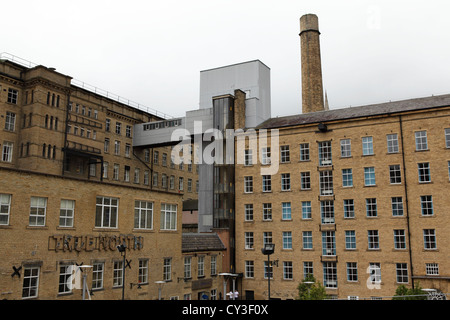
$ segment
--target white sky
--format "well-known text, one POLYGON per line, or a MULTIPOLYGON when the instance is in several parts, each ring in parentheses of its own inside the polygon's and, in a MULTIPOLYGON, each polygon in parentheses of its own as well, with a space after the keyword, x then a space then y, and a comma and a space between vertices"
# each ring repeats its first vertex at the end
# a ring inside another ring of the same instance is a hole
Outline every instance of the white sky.
POLYGON ((318 14, 321 42, 323 80, 331 109, 441 94, 450 93, 450 2, 446 0, 415 1, 317 0, 188 0, 139 1, 93 0, 87 1, 15 0, 2 3, 0 50, 48 67, 55 67, 59 72, 173 116, 184 116, 185 111, 199 108, 199 75, 201 70, 257 59, 271 67, 272 117, 301 113, 300 44, 299 35, 299 17, 307 13, 318 14))

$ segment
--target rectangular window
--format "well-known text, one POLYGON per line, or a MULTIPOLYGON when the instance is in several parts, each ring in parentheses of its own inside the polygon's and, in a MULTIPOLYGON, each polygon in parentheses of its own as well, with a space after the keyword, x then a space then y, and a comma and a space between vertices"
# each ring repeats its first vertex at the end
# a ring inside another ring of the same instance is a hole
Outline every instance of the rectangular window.
POLYGON ((251 176, 245 176, 244 179, 244 193, 252 193, 253 191, 253 177, 251 176))
POLYGON ((245 221, 253 221, 254 217, 253 219, 253 204, 245 204, 245 221))
POLYGON ((273 243, 272 238, 272 232, 263 232, 263 245, 267 244, 271 244, 273 243))
POLYGON ((118 202, 119 202, 118 198, 106 197, 98 196, 96 199, 96 210, 95 223, 95 227, 102 228, 117 228, 118 212, 118 202))
POLYGON ((323 283, 326 289, 327 288, 337 288, 338 284, 337 283, 337 266, 336 262, 323 262, 323 283))
POLYGON ((59 294, 68 293, 72 292, 72 289, 68 284, 69 279, 72 275, 73 269, 73 265, 71 264, 60 264, 59 269, 59 277, 58 292, 59 294))
POLYGON ((290 191, 291 189, 291 184, 290 173, 283 173, 285 174, 281 174, 281 190, 284 191, 290 191))
POLYGON ((192 277, 191 272, 192 261, 192 257, 185 257, 184 260, 184 279, 190 279, 192 277))
POLYGON ((114 261, 113 266, 113 287, 122 287, 123 285, 123 261, 114 261))
POLYGON ((375 171, 374 167, 367 167, 365 168, 364 169, 364 176, 365 186, 374 186, 376 185, 375 180, 375 171))
POLYGON ((252 232, 245 232, 245 249, 253 249, 254 247, 254 233, 252 232))
POLYGON ((15 126, 16 114, 8 111, 6 113, 5 126, 5 130, 9 131, 13 131, 15 130, 15 126))
POLYGON ((406 249, 406 241, 405 230, 401 229, 397 229, 399 230, 394 230, 394 248, 397 249, 406 249))
POLYGON ((118 180, 119 178, 119 164, 114 164, 113 171, 113 180, 118 180))
POLYGON ((430 168, 430 164, 427 162, 425 163, 418 163, 418 169, 419 183, 424 183, 431 182, 430 168))
POLYGON ((212 257, 211 255, 210 266, 210 274, 213 275, 217 275, 217 255, 213 255, 212 257))
POLYGON ((177 205, 175 204, 168 204, 162 203, 161 206, 161 230, 176 230, 177 228, 177 205))
POLYGON ((341 153, 341 157, 351 157, 351 140, 349 139, 342 139, 341 141, 340 139, 341 153))
POLYGON ((40 267, 37 266, 33 267, 29 266, 25 266, 24 268, 23 275, 22 298, 34 298, 38 297, 39 279, 40 271, 40 267))
POLYGON ((366 216, 369 217, 377 217, 377 202, 376 198, 367 198, 366 201, 366 216))
POLYGON ((254 261, 245 261, 245 277, 248 278, 254 278, 254 261))
POLYGON ((47 198, 41 197, 31 197, 30 206, 29 225, 32 226, 45 226, 46 210, 47 202, 47 198))
POLYGON ((261 160, 262 165, 269 165, 271 162, 271 151, 270 147, 264 147, 266 148, 262 148, 262 162, 261 160))
POLYGON ((335 232, 333 231, 325 231, 323 232, 322 233, 322 255, 327 256, 335 256, 336 254, 335 234, 335 232))
POLYGON ((429 250, 437 249, 435 229, 425 229, 423 230, 424 242, 424 249, 429 250))
POLYGON ((62 227, 73 227, 75 201, 73 200, 69 200, 61 199, 60 208, 59 226, 62 227))
POLYGON ((322 224, 331 224, 335 223, 334 210, 334 201, 320 201, 321 213, 321 220, 322 224))
POLYGON ((303 245, 303 249, 312 249, 312 231, 303 231, 302 233, 303 245))
POLYGON ((301 190, 310 190, 311 188, 311 183, 310 172, 301 172, 301 190))
POLYGON ((313 262, 308 261, 304 261, 306 262, 303 262, 303 278, 306 279, 308 275, 312 275, 314 274, 313 269, 313 262))
POLYGON ((92 273, 92 289, 102 289, 103 287, 104 264, 104 263, 100 262, 102 263, 95 263, 93 264, 92 273))
POLYGON ((408 283, 408 272, 407 263, 396 263, 396 275, 397 283, 408 283))
POLYGON ((292 261, 284 261, 283 264, 283 279, 286 280, 292 280, 293 278, 293 265, 292 261))
POLYGON ((114 151, 116 155, 120 155, 120 141, 115 140, 115 144, 114 148, 115 147, 114 151))
POLYGON ((199 277, 203 277, 205 276, 204 269, 205 261, 205 256, 198 256, 197 260, 197 276, 199 277))
POLYGON ((2 154, 2 161, 7 162, 12 162, 13 148, 13 143, 11 142, 5 142, 3 143, 2 154))
POLYGON ((244 165, 247 166, 251 166, 253 164, 252 157, 252 149, 245 149, 244 152, 245 152, 244 155, 244 165))
POLYGON ((139 229, 153 229, 153 202, 135 200, 134 213, 135 211, 134 218, 134 228, 139 229))
POLYGON ((262 191, 265 192, 270 192, 272 191, 271 186, 271 176, 269 175, 263 175, 262 178, 262 191))
POLYGON ((302 201, 302 219, 312 219, 311 202, 312 201, 302 201))
POLYGON ((115 133, 119 135, 121 134, 121 124, 120 122, 116 122, 116 128, 115 133))
POLYGON ((170 281, 173 279, 171 278, 172 272, 172 259, 170 258, 164 258, 163 273, 163 281, 170 281))
POLYGON ((264 261, 264 279, 269 279, 267 278, 273 279, 273 266, 271 263, 270 266, 268 261, 264 261))
POLYGON ((285 145, 280 147, 281 159, 281 163, 286 163, 290 162, 290 154, 289 145, 285 145))
POLYGON ((368 249, 371 250, 378 250, 379 248, 379 239, 378 230, 368 230, 368 249))
POLYGON ((427 137, 427 132, 425 131, 418 131, 416 132, 415 133, 415 137, 416 151, 419 151, 428 150, 427 137))
POLYGON ((393 184, 400 184, 401 182, 401 174, 400 165, 391 165, 389 166, 390 178, 390 183, 393 184))
POLYGON ((450 128, 446 128, 445 131, 445 138, 446 148, 450 148, 450 128))
POLYGON ((332 158, 331 141, 325 141, 323 142, 319 142, 319 166, 331 166, 332 164, 332 158))
POLYGON ((402 197, 392 197, 391 199, 392 215, 395 216, 403 216, 403 204, 402 197))
POLYGON ((347 281, 352 282, 357 282, 358 280, 357 262, 347 262, 347 281))
POLYGON ((320 171, 320 195, 326 196, 327 195, 333 195, 333 178, 331 169, 326 171, 320 171))
POLYGON ((149 260, 147 259, 140 259, 139 262, 138 269, 139 267, 138 274, 138 283, 143 284, 148 283, 148 278, 149 270, 148 265, 149 267, 149 260))
POLYGON ((12 89, 13 88, 8 88, 8 92, 7 101, 8 103, 17 104, 18 98, 18 90, 12 89))
POLYGON ((287 232, 282 232, 283 249, 292 249, 292 232, 290 231, 285 231, 287 232))
POLYGON ((354 204, 354 200, 352 199, 345 199, 344 202, 344 218, 353 218, 355 217, 354 204))
POLYGON ((309 143, 302 143, 304 144, 300 144, 300 161, 308 161, 310 160, 309 143))
POLYGON ((426 275, 439 275, 439 264, 437 263, 426 263, 426 275))
POLYGON ((362 140, 363 155, 365 156, 368 155, 372 155, 374 154, 373 145, 373 137, 371 136, 367 136, 369 137, 363 137, 362 140))
POLYGON ((352 169, 342 169, 342 181, 343 187, 352 187, 353 185, 352 169))
POLYGON ((0 225, 9 225, 10 208, 11 204, 11 195, 9 194, 0 194, 0 225))
POLYGON ((381 270, 380 263, 376 263, 372 262, 370 263, 369 264, 369 281, 374 284, 380 284, 381 282, 381 270))
POLYGON ((290 220, 292 219, 291 214, 291 202, 282 202, 282 220, 290 220))
POLYGON ((398 153, 399 151, 398 139, 398 135, 396 134, 388 134, 387 137, 387 152, 390 153, 398 153))
POLYGON ((432 216, 433 214, 433 203, 432 196, 430 195, 426 195, 424 196, 420 196, 422 216, 432 216))
POLYGON ((345 232, 345 246, 346 250, 352 250, 356 249, 356 240, 355 231, 353 230, 348 230, 346 231, 345 232))
POLYGON ((270 203, 263 203, 263 220, 272 220, 272 204, 270 203))

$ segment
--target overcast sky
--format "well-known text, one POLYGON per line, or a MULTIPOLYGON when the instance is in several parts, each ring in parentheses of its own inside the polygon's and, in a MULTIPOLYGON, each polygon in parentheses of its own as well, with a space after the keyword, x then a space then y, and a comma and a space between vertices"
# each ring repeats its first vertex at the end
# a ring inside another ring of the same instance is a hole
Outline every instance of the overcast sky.
POLYGON ((95 0, 85 1, 15 0, 2 3, 0 50, 48 67, 55 67, 59 72, 173 116, 184 116, 185 111, 199 108, 199 75, 202 70, 258 59, 271 68, 272 117, 301 113, 301 93, 299 19, 305 13, 315 13, 319 17, 323 78, 324 87, 327 91, 330 108, 338 108, 450 93, 450 2, 446 0, 415 1, 317 0, 188 0, 137 1, 95 0))

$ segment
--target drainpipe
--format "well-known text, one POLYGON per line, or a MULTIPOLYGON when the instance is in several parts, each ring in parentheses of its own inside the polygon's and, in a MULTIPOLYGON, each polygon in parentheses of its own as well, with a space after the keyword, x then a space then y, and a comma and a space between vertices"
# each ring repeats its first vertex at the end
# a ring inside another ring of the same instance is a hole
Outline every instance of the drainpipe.
POLYGON ((403 130, 402 121, 402 117, 400 114, 399 116, 400 133, 401 141, 401 150, 403 166, 404 185, 405 199, 406 219, 407 223, 408 241, 408 248, 411 270, 411 280, 413 290, 414 288, 414 280, 413 282, 414 272, 412 258, 411 237, 410 226, 409 211, 408 192, 406 174, 406 167, 404 149, 403 130))

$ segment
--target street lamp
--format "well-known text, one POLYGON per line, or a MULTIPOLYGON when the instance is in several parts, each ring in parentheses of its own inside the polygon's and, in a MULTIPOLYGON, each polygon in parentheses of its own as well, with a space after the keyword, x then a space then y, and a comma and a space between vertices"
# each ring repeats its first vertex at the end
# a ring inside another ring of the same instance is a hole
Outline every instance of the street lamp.
POLYGON ((159 285, 158 286, 158 300, 161 300, 161 296, 162 286, 167 282, 165 281, 155 281, 155 284, 159 285))
POLYGON ((268 263, 267 267, 268 271, 268 300, 270 300, 270 279, 272 272, 271 273, 270 259, 270 255, 274 253, 275 248, 275 244, 271 243, 266 243, 262 249, 261 250, 263 254, 268 256, 268 263))
POLYGON ((226 288, 227 282, 230 276, 232 279, 232 295, 230 295, 230 300, 235 300, 236 296, 235 295, 236 290, 235 289, 235 281, 239 274, 227 273, 220 273, 217 275, 222 276, 224 276, 224 280, 223 285, 224 283, 223 296, 223 300, 226 300, 226 288))
POLYGON ((125 242, 121 243, 123 244, 117 246, 117 250, 120 252, 123 257, 123 268, 122 272, 123 272, 122 278, 123 276, 122 282, 123 280, 122 287, 122 300, 124 300, 125 284, 125 271, 126 253, 126 249, 127 247, 125 242))

